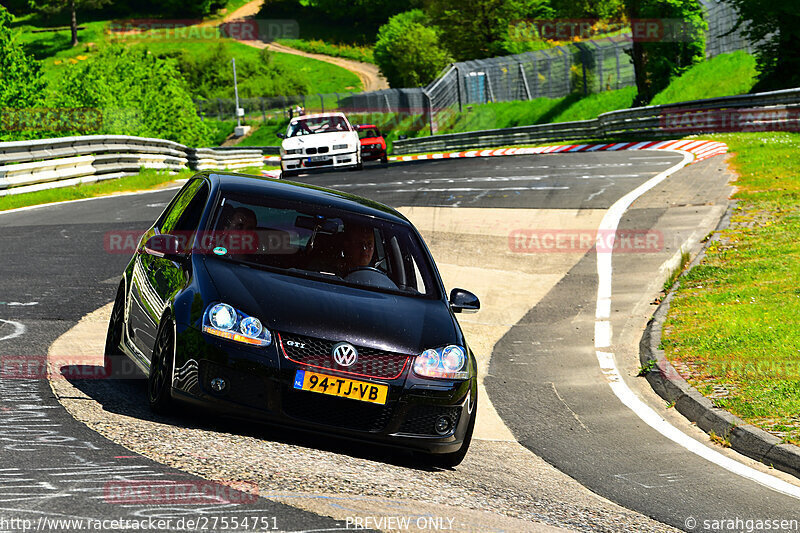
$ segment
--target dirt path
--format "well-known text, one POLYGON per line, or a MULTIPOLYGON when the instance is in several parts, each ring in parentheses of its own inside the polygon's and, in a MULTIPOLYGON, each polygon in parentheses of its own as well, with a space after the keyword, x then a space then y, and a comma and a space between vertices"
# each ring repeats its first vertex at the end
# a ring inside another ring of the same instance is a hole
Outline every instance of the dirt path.
MULTIPOLYGON (((377 66, 370 64, 347 59, 305 52, 273 42, 255 41, 247 41, 243 40, 239 42, 261 49, 266 48, 276 52, 292 54, 327 62, 344 68, 354 73, 359 77, 364 91, 372 91, 389 88, 388 81, 381 75, 377 66)), ((258 13, 264 0, 253 0, 225 17, 224 22, 251 17, 258 13)))

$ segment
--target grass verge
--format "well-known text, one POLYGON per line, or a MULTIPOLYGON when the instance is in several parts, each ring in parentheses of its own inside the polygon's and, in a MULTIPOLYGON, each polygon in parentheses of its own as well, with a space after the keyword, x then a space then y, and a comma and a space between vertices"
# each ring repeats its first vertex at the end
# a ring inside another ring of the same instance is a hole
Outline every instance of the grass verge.
POLYGON ((730 226, 708 248, 704 260, 683 277, 665 322, 662 344, 667 356, 700 392, 712 398, 717 405, 789 442, 800 444, 800 260, 800 157, 800 134, 782 133, 739 133, 707 136, 728 144, 734 155, 732 165, 739 174, 736 197, 739 202, 730 226))
POLYGON ((743 51, 719 55, 709 60, 695 65, 682 75, 671 82, 669 86, 653 98, 651 105, 658 105, 709 98, 733 95, 746 94, 752 89, 757 80, 756 62, 753 56, 743 51))
POLYGON ((195 172, 190 170, 186 170, 175 173, 147 169, 143 169, 139 174, 101 182, 20 194, 0 197, 0 211, 35 205, 109 195, 114 193, 153 189, 162 187, 176 180, 191 177, 195 172))
POLYGON ((319 39, 313 39, 309 40, 301 39, 277 39, 278 43, 306 52, 344 58, 367 63, 375 63, 372 48, 368 46, 330 43, 319 39))

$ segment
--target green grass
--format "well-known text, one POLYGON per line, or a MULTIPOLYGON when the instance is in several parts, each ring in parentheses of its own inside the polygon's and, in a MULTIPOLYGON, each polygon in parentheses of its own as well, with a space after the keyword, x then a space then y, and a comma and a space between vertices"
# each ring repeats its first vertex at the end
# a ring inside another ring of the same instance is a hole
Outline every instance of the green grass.
POLYGON ((728 54, 722 54, 702 63, 695 65, 680 77, 672 81, 668 87, 652 99, 651 105, 659 105, 708 98, 744 94, 748 93, 755 85, 757 75, 755 58, 743 50, 728 54))
POLYGON ((252 134, 241 141, 237 146, 279 146, 281 142, 281 138, 277 137, 277 133, 281 133, 286 131, 288 121, 269 121, 266 123, 258 123, 254 124, 255 130, 252 134))
MULTIPOLYGON (((37 18, 26 16, 15 19, 14 26, 17 37, 27 51, 41 61, 45 77, 51 85, 70 64, 80 61, 90 61, 98 48, 112 41, 133 44, 142 43, 155 53, 183 50, 190 52, 200 52, 216 41, 212 36, 218 31, 214 28, 204 28, 194 31, 191 27, 178 30, 178 35, 191 37, 193 32, 202 31, 204 37, 211 34, 211 38, 166 38, 163 32, 148 32, 139 37, 129 37, 113 36, 106 32, 110 21, 97 21, 81 23, 87 29, 79 31, 79 45, 73 49, 70 45, 70 31, 66 30, 55 32, 33 33, 33 29, 43 29, 37 18)), ((273 53, 272 58, 274 64, 282 68, 287 76, 303 77, 308 80, 311 94, 358 91, 363 88, 357 75, 339 66, 313 59, 290 54, 273 53)), ((258 58, 260 50, 231 39, 221 39, 229 44, 236 57, 246 57, 258 58)))
POLYGON ((369 46, 364 46, 344 44, 337 44, 331 43, 318 39, 307 40, 303 39, 277 39, 278 43, 300 50, 311 53, 321 54, 355 60, 367 63, 374 63, 373 49, 369 46))
MULTIPOLYGON (((321 61, 291 54, 273 52, 271 61, 290 75, 305 77, 309 82, 312 88, 312 94, 357 91, 361 91, 361 82, 357 75, 341 67, 321 61)), ((198 52, 206 48, 209 44, 209 40, 190 40, 160 40, 144 41, 149 49, 155 53, 162 53, 177 50, 185 50, 189 52, 198 52)), ((254 47, 246 45, 231 39, 223 39, 237 58, 251 57, 255 60, 259 58, 260 50, 254 47)))
POLYGON ((788 442, 800 443, 800 260, 800 157, 800 134, 780 133, 738 133, 703 137, 726 142, 735 154, 733 165, 739 174, 736 196, 740 201, 729 228, 722 232, 721 239, 711 244, 703 261, 683 277, 665 324, 662 344, 669 359, 687 364, 691 371, 689 382, 708 395, 715 385, 727 387, 728 396, 714 399, 715 403, 746 420, 778 435, 788 442))
POLYGON ((144 190, 161 187, 178 179, 191 177, 195 172, 188 169, 175 173, 147 169, 143 169, 140 173, 135 175, 96 183, 67 187, 0 197, 0 211, 35 205, 107 195, 120 192, 144 190))

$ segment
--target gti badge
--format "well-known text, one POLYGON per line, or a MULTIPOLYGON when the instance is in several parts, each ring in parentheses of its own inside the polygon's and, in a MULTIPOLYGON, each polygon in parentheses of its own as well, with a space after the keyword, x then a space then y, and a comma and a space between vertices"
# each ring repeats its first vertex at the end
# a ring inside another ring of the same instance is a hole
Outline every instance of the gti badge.
POLYGON ((289 340, 285 343, 289 346, 296 347, 302 349, 306 348, 305 347, 305 343, 294 341, 289 340))
POLYGON ((332 351, 333 358, 337 365, 345 367, 351 366, 357 362, 358 354, 354 346, 346 342, 342 342, 334 345, 332 351))

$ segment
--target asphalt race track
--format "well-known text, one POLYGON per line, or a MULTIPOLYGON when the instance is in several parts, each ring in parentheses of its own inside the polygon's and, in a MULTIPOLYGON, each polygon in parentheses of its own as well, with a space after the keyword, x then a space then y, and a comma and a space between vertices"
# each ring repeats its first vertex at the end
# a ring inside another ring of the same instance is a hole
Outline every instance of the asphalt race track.
MULTIPOLYGON (((615 396, 595 356, 595 311, 598 281, 596 255, 592 250, 531 250, 529 237, 566 229, 559 221, 570 219, 570 231, 593 232, 604 212, 622 196, 682 159, 675 153, 639 151, 502 157, 393 164, 388 168, 368 167, 363 171, 300 176, 299 180, 364 196, 398 207, 421 229, 446 280, 457 279, 480 295, 492 323, 481 323, 481 313, 463 318, 468 339, 473 331, 485 344, 485 387, 497 426, 476 443, 463 465, 446 474, 448 482, 464 481, 474 492, 498 490, 524 481, 490 476, 503 468, 491 451, 514 440, 529 451, 532 465, 540 458, 598 495, 632 511, 623 526, 610 514, 566 516, 570 504, 559 502, 558 491, 527 494, 538 503, 535 511, 493 508, 494 513, 573 530, 655 530, 654 521, 686 531, 739 531, 712 522, 724 520, 800 520, 798 499, 744 478, 692 453, 653 430, 615 396), (503 272, 519 273, 499 294, 503 272), (519 235, 528 236, 517 249, 513 242, 519 235)), ((108 487, 127 480, 182 480, 191 486, 202 479, 152 460, 106 439, 71 416, 54 397, 49 382, 40 375, 0 375, 0 519, 31 520, 69 518, 106 519, 267 518, 281 531, 344 530, 349 525, 323 507, 288 505, 288 499, 262 497, 243 506, 198 497, 168 505, 114 502, 108 487)), ((86 315, 111 302, 127 255, 108 252, 107 234, 112 231, 145 230, 176 192, 172 189, 0 214, 0 352, 3 362, 43 358, 52 344, 86 315)), ((612 343, 623 380, 642 400, 688 436, 712 447, 708 437, 671 410, 638 377, 638 342, 665 275, 665 266, 687 240, 699 241, 713 228, 727 205, 728 186, 721 156, 684 168, 635 202, 622 218, 619 229, 659 234, 657 250, 623 250, 613 255, 612 343)), ((416 475, 406 458, 368 455, 371 479, 379 479, 383 470, 416 475)), ((365 453, 348 445, 323 446, 325 452, 358 470, 365 453)), ((208 422, 189 417, 170 421, 171 427, 193 429, 208 422)), ((740 457, 741 462, 798 486, 794 479, 740 457)), ((511 530, 488 521, 482 529, 479 517, 469 522, 474 530, 511 530)), ((20 524, 0 522, 0 531, 17 531, 20 524)), ((239 426, 221 425, 226 433, 249 432, 239 426)), ((737 454, 715 446, 716 450, 731 458, 737 454)))

